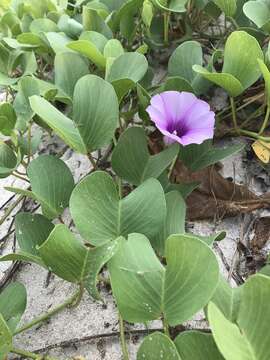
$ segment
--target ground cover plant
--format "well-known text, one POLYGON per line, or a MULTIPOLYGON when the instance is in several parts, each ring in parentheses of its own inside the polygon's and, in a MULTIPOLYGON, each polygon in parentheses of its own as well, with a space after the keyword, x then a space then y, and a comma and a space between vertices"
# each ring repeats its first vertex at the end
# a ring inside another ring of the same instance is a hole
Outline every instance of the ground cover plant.
POLYGON ((27 290, 20 282, 10 282, 0 292, 0 359, 6 359, 12 354, 31 359, 54 359, 14 346, 14 338, 66 308, 78 307, 85 291, 95 301, 103 301, 98 286, 104 282, 111 289, 119 314, 119 339, 124 360, 130 359, 125 337, 125 322, 146 324, 153 320, 162 319, 164 331, 152 333, 144 337, 137 353, 137 360, 194 360, 198 359, 265 360, 270 358, 270 337, 268 329, 270 318, 270 284, 268 259, 255 271, 232 288, 221 273, 213 246, 227 235, 223 232, 203 236, 191 233, 185 229, 185 219, 200 219, 229 216, 269 207, 269 194, 260 196, 222 177, 218 171, 218 163, 248 147, 256 154, 258 163, 267 171, 270 158, 270 136, 268 130, 270 110, 270 58, 269 41, 270 3, 265 0, 188 0, 161 1, 157 0, 69 0, 3 0, 0 5, 0 87, 6 99, 0 104, 0 178, 17 177, 25 182, 25 188, 8 187, 15 200, 0 220, 2 225, 17 205, 27 199, 32 199, 38 212, 20 211, 15 218, 15 232, 19 250, 0 257, 0 261, 28 262, 36 264, 77 287, 74 295, 63 303, 27 323, 20 322, 27 305, 27 290), (83 179, 76 184, 68 165, 61 159, 62 151, 55 155, 39 154, 38 149, 44 134, 57 134, 65 146, 89 159, 89 172, 83 179), (200 309, 204 311, 210 329, 204 332, 195 330, 183 331, 180 325, 191 319, 200 309), (215 112, 210 105, 214 92, 220 89, 227 95, 229 105, 215 112), (215 139, 239 139, 223 147, 216 146, 215 139), (73 221, 67 223, 62 215, 69 211, 73 221))

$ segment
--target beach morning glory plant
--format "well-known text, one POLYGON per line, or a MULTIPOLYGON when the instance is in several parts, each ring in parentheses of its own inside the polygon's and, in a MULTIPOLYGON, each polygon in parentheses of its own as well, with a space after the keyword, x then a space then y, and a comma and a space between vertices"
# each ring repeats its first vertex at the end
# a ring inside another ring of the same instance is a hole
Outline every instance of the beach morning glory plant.
POLYGON ((194 94, 188 92, 166 91, 154 96, 151 100, 150 104, 146 110, 160 132, 165 136, 164 140, 166 144, 177 142, 184 146, 191 144, 200 144, 205 140, 213 138, 214 133, 215 115, 213 111, 211 111, 208 103, 197 98, 194 94))

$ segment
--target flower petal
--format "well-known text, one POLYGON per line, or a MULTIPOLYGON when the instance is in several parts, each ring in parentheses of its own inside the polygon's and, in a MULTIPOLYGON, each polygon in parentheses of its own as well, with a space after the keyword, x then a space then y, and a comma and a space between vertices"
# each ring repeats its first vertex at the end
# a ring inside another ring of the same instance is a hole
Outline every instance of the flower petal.
POLYGON ((184 125, 184 129, 187 131, 190 129, 201 128, 214 127, 215 120, 215 116, 214 112, 210 111, 210 107, 209 104, 201 100, 197 100, 189 110, 186 114, 184 119, 183 121, 184 125))
POLYGON ((167 145, 169 145, 175 142, 182 144, 182 139, 178 136, 175 134, 171 133, 165 129, 158 126, 157 125, 158 130, 164 135, 164 140, 167 145))
POLYGON ((187 132, 185 135, 181 136, 181 142, 183 146, 185 146, 191 144, 200 144, 204 141, 208 139, 212 139, 214 135, 214 127, 210 127, 208 128, 198 129, 194 129, 187 132))
POLYGON ((168 123, 168 121, 166 111, 164 107, 164 102, 160 94, 156 94, 151 100, 150 104, 146 109, 151 119, 155 124, 159 124, 161 126, 167 127, 168 123))
POLYGON ((194 94, 186 92, 168 91, 163 92, 159 95, 162 97, 164 104, 164 108, 168 118, 171 126, 174 128, 184 119, 186 113, 193 105, 197 100, 196 96, 194 94))

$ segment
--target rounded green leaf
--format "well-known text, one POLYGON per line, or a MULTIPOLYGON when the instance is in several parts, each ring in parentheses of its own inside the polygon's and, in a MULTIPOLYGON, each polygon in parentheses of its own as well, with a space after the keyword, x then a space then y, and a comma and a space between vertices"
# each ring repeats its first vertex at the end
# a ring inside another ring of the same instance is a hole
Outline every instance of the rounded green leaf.
POLYGON ((268 301, 270 296, 270 278, 260 274, 252 277, 242 286, 241 293, 241 299, 235 324, 229 321, 223 314, 215 304, 211 302, 208 307, 208 317, 215 341, 220 351, 226 359, 235 360, 265 360, 270 358, 270 334, 268 330, 270 317, 270 309, 268 305, 268 301))
POLYGON ((263 75, 265 83, 266 97, 267 103, 269 107, 270 105, 270 72, 268 68, 265 64, 261 59, 258 59, 258 64, 259 62, 260 69, 263 75))
POLYGON ((223 73, 211 72, 204 68, 198 65, 194 65, 193 67, 194 71, 195 71, 200 74, 208 80, 223 88, 223 89, 227 91, 230 96, 235 97, 241 94, 244 90, 243 86, 242 85, 239 80, 232 75, 228 73, 223 73))
POLYGON ((260 70, 257 59, 264 59, 263 53, 259 44, 255 38, 244 31, 234 31, 228 38, 225 45, 224 56, 224 61, 222 73, 211 72, 199 65, 194 65, 193 70, 197 72, 209 80, 222 87, 233 97, 239 96, 242 92, 256 82, 260 76, 260 70))
POLYGON ((0 132, 4 135, 8 136, 11 135, 13 129, 14 129, 16 122, 16 114, 13 107, 10 103, 2 103, 0 106, 0 132))
POLYGON ((177 47, 172 54, 169 60, 168 67, 168 71, 169 75, 174 77, 176 76, 185 79, 188 83, 192 84, 193 81, 197 75, 195 71, 192 69, 193 65, 203 65, 203 58, 202 49, 200 43, 193 41, 187 41, 177 47))
POLYGON ((190 319, 194 314, 205 306, 211 298, 218 284, 219 278, 219 266, 215 255, 211 249, 202 241, 195 237, 187 235, 172 235, 167 239, 166 244, 165 255, 167 260, 167 264, 165 276, 164 295, 164 315, 169 324, 174 326, 190 319))
POLYGON ((120 200, 118 194, 114 181, 106 172, 98 171, 86 177, 77 185, 72 194, 70 201, 70 210, 76 226, 80 232, 82 236, 92 244, 99 246, 122 235, 126 237, 129 233, 136 232, 141 233, 151 238, 160 230, 166 211, 165 199, 163 190, 159 182, 154 179, 150 179, 145 182, 127 196, 120 200))
POLYGON ((102 69, 104 69, 106 65, 106 60, 102 53, 99 50, 94 44, 86 40, 79 40, 71 42, 66 46, 71 49, 76 51, 85 56, 90 60, 96 65, 102 69))
POLYGON ((80 134, 86 147, 89 152, 99 149, 111 142, 118 124, 119 111, 118 104, 118 100, 113 86, 101 78, 94 75, 86 75, 77 82, 74 92, 74 100, 73 119, 76 124, 80 134))
POLYGON ((109 243, 97 248, 86 247, 81 241, 74 236, 67 226, 62 224, 54 226, 56 227, 51 233, 48 238, 38 249, 43 261, 48 267, 53 272, 60 277, 70 282, 83 284, 88 291, 90 295, 97 299, 101 299, 96 287, 97 276, 101 269, 105 264, 116 252, 118 248, 118 242, 116 241, 109 243))
POLYGON ((64 162, 56 157, 49 155, 42 155, 32 161, 26 170, 30 180, 32 191, 41 202, 43 211, 48 217, 56 217, 63 212, 68 205, 70 196, 74 186, 74 180, 70 170, 64 162))
POLYGON ((108 39, 103 35, 102 34, 95 31, 84 31, 80 36, 79 40, 86 40, 92 43, 98 49, 101 54, 103 54, 105 45, 108 41, 108 39))
POLYGON ((269 1, 265 0, 257 0, 255 1, 251 0, 253 1, 248 1, 244 4, 243 9, 244 14, 260 28, 265 28, 268 32, 270 29, 270 6, 269 1))
POLYGON ((224 73, 228 73, 232 75, 239 80, 245 90, 246 89, 257 81, 261 74, 258 64, 257 59, 264 59, 264 55, 258 42, 254 37, 243 31, 234 31, 228 38, 226 42, 224 53, 224 63, 222 71, 224 73))
POLYGON ((15 226, 16 238, 18 242, 19 246, 21 250, 34 255, 39 256, 39 253, 37 249, 48 237, 54 226, 47 218, 39 214, 34 214, 30 213, 20 212, 15 218, 15 226))
POLYGON ((229 17, 233 17, 237 9, 237 5, 236 0, 214 0, 214 3, 223 11, 225 15, 229 17))
POLYGON ((17 163, 17 159, 15 154, 11 148, 7 145, 4 143, 0 141, 0 178, 3 178, 9 176, 13 171, 16 167, 17 163))
POLYGON ((160 92, 165 91, 184 91, 193 93, 194 91, 194 90, 191 84, 186 80, 180 77, 176 76, 177 77, 168 77, 166 80, 166 81, 163 86, 162 85, 159 89, 160 92))
POLYGON ((144 55, 137 52, 125 53, 116 58, 113 62, 109 69, 106 73, 106 80, 111 82, 115 89, 119 99, 121 100, 126 93, 131 89, 143 78, 147 71, 148 67, 148 63, 144 55))
POLYGON ((185 7, 188 0, 155 0, 155 4, 160 8, 163 10, 169 11, 172 12, 181 13, 186 12, 186 7, 185 7))
POLYGON ((144 235, 135 233, 129 235, 127 240, 122 237, 119 250, 115 256, 109 261, 109 269, 113 294, 116 300, 118 308, 123 318, 130 322, 143 322, 156 319, 160 316, 161 312, 162 294, 162 285, 164 277, 164 268, 159 261, 148 239, 144 235))
POLYGON ((12 342, 12 334, 6 322, 1 314, 0 315, 0 359, 3 360, 7 359, 7 355, 8 355, 13 346, 12 342))
POLYGON ((54 62, 55 72, 55 85, 61 89, 70 99, 72 99, 75 86, 78 80, 89 73, 88 65, 86 61, 79 55, 75 53, 69 52, 64 52, 56 54, 54 62))
POLYGON ((39 96, 31 96, 30 100, 30 104, 32 109, 49 127, 53 129, 56 134, 67 144, 73 149, 78 152, 84 154, 88 153, 79 132, 77 128, 75 127, 74 122, 53 106, 46 100, 39 96))
POLYGON ((38 34, 42 32, 48 33, 46 32, 57 32, 58 30, 58 28, 56 24, 51 20, 47 18, 37 19, 33 20, 30 26, 30 31, 35 34, 38 34))
POLYGON ((106 59, 107 58, 116 58, 125 53, 122 45, 120 41, 116 39, 110 39, 106 44, 104 47, 104 49, 103 53, 106 59))
POLYGON ((224 358, 220 353, 211 334, 209 334, 197 331, 186 331, 177 336, 174 342, 178 351, 179 355, 180 355, 182 360, 201 360, 205 359, 210 360, 223 360, 224 358))
POLYGON ((170 235, 175 234, 184 234, 185 232, 186 205, 184 199, 178 191, 171 191, 165 195, 167 212, 165 221, 162 229, 153 240, 152 243, 153 246, 158 253, 163 256, 165 251, 165 244, 166 240, 170 235))
POLYGON ((23 284, 17 282, 13 282, 6 287, 0 294, 0 313, 3 317, 7 324, 10 330, 13 332, 18 324, 26 308, 27 299, 27 295, 26 290, 23 284))
POLYGON ((146 73, 148 68, 148 63, 144 55, 136 52, 128 52, 130 53, 125 53, 119 56, 113 63, 107 76, 107 81, 112 82, 122 79, 129 79, 136 83, 140 81, 146 73))
POLYGON ((116 174, 133 184, 137 186, 149 178, 158 178, 161 174, 170 164, 178 153, 179 147, 174 145, 153 156, 150 156, 147 145, 147 138, 143 129, 139 127, 130 127, 121 136, 112 154, 112 167, 116 174))
MULTIPOLYGON (((137 356, 137 360, 181 360, 186 358, 180 358, 180 357, 174 343, 169 337, 164 334, 159 332, 155 332, 155 333, 148 335, 143 341, 138 351, 137 356)), ((193 360, 193 357, 188 360, 193 360)))

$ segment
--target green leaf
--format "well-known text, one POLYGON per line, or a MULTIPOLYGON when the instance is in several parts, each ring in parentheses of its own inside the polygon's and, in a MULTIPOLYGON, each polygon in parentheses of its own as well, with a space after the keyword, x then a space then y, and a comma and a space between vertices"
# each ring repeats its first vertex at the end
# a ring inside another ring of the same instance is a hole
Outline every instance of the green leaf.
POLYGON ((23 212, 21 212, 15 216, 15 228, 16 238, 18 242, 20 249, 25 252, 39 257, 39 253, 37 249, 48 237, 52 230, 53 230, 54 226, 47 218, 40 214, 34 214, 23 212))
POLYGON ((12 130, 14 129, 16 122, 16 114, 13 107, 10 103, 5 102, 0 104, 0 132, 4 135, 8 136, 12 134, 12 130))
POLYGON ((110 58, 116 58, 124 54, 124 50, 120 41, 116 39, 111 39, 105 44, 103 53, 105 58, 107 59, 110 58))
POLYGON ((26 290, 23 284, 17 282, 13 282, 6 287, 0 294, 0 313, 3 317, 7 324, 12 333, 16 328, 26 308, 27 297, 26 290))
POLYGON ((0 141, 0 178, 4 178, 10 175, 16 167, 17 165, 17 159, 15 154, 11 148, 3 142, 0 141))
POLYGON ((179 148, 177 144, 168 148, 156 155, 150 156, 147 144, 147 138, 143 129, 139 127, 130 127, 121 136, 112 154, 112 167, 116 174, 126 180, 135 185, 139 185, 149 178, 158 178, 162 173, 170 164, 177 155, 179 148))
POLYGON ((233 17, 234 16, 237 9, 237 7, 236 0, 214 0, 214 3, 223 11, 225 15, 229 17, 233 17))
POLYGON ((62 52, 73 51, 66 45, 69 44, 71 40, 69 37, 62 33, 52 32, 48 32, 43 36, 45 36, 50 46, 53 50, 55 54, 62 52))
POLYGON ((71 42, 67 45, 70 49, 71 49, 76 51, 85 56, 101 69, 104 69, 106 65, 106 60, 102 53, 99 50, 94 44, 86 40, 79 40, 71 42))
POLYGON ((114 86, 120 102, 124 96, 131 89, 143 78, 147 71, 148 67, 148 63, 144 55, 137 52, 125 53, 116 58, 106 74, 106 80, 112 83, 113 87, 114 86))
POLYGON ((8 357, 6 357, 12 348, 12 335, 10 330, 2 315, 0 313, 0 359, 3 360, 4 360, 8 357))
POLYGON ((73 149, 78 152, 84 154, 88 153, 78 130, 75 126, 72 120, 67 117, 53 106, 46 100, 38 96, 32 96, 29 100, 32 109, 49 127, 53 129, 56 134, 67 144, 73 149))
POLYGON ((263 59, 263 53, 259 44, 254 37, 243 31, 234 31, 228 38, 225 45, 224 58, 224 63, 222 73, 212 73, 198 65, 193 66, 194 70, 202 75, 209 80, 224 88, 232 97, 238 96, 246 89, 256 82, 260 76, 260 71, 257 59, 263 59))
POLYGON ((161 313, 162 293, 161 289, 164 279, 164 274, 165 270, 159 261, 148 239, 143 234, 130 234, 127 240, 123 239, 121 241, 119 250, 109 263, 109 269, 113 294, 117 302, 117 306, 124 319, 130 322, 143 322, 159 318, 161 313))
POLYGON ((74 100, 73 117, 81 136, 88 151, 91 152, 109 144, 114 136, 114 133, 118 125, 119 111, 117 97, 113 88, 112 85, 96 75, 86 75, 77 82, 74 92, 74 100))
POLYGON ((181 360, 174 343, 169 337, 164 334, 159 332, 154 333, 149 335, 145 337, 138 351, 137 356, 137 360, 181 360))
POLYGON ((53 156, 47 155, 41 155, 30 163, 27 169, 27 173, 31 184, 32 191, 41 202, 43 212, 49 217, 56 217, 61 214, 68 205, 70 196, 74 186, 74 180, 70 170, 63 161, 53 156))
POLYGON ((166 256, 167 268, 163 268, 153 250, 148 239, 140 234, 131 234, 127 241, 123 240, 117 253, 109 263, 109 267, 113 292, 120 312, 124 319, 130 322, 142 322, 159 318, 162 312, 169 325, 175 326, 189 319, 198 311, 207 304, 214 292, 218 282, 219 271, 216 257, 210 248, 202 241, 194 237, 186 235, 171 235, 166 242, 166 256), (140 253, 139 257, 133 256, 140 253))
POLYGON ((38 264, 38 265, 46 268, 46 267, 41 258, 38 256, 33 255, 27 252, 26 252, 19 250, 19 251, 15 253, 11 253, 0 257, 0 261, 2 262, 9 261, 13 261, 11 262, 18 261, 31 263, 35 263, 38 264))
POLYGON ((38 249, 42 259, 51 271, 52 271, 57 275, 67 281, 84 285, 92 297, 99 300, 100 296, 96 287, 97 280, 97 276, 101 269, 110 259, 116 252, 118 247, 118 242, 116 241, 108 243, 100 247, 96 248, 87 247, 82 244, 80 240, 76 239, 67 226, 61 224, 55 226, 55 229, 51 233, 48 238, 38 249))
POLYGON ((72 38, 76 38, 79 37, 83 29, 83 27, 81 23, 72 18, 66 14, 63 14, 59 19, 57 25, 60 31, 64 32, 66 35, 72 38))
POLYGON ((98 246, 103 244, 120 236, 126 236, 130 233, 135 232, 141 233, 151 238, 157 234, 161 228, 166 211, 166 207, 164 193, 160 184, 156 179, 149 179, 123 199, 119 200, 118 192, 112 178, 106 172, 98 171, 86 177, 75 187, 70 200, 70 210, 75 224, 82 236, 92 244, 98 246))
POLYGON ((79 55, 75 53, 69 52, 64 52, 56 54, 54 62, 55 72, 55 85, 61 89, 70 99, 72 99, 75 86, 78 80, 85 75, 89 74, 88 65, 86 61, 79 55))
POLYGON ((217 286, 219 279, 219 268, 216 257, 210 248, 204 242, 193 236, 187 235, 171 235, 167 240, 165 254, 167 262, 164 289, 164 315, 169 324, 173 326, 180 324, 189 319, 204 306, 206 305, 211 298, 217 286))
POLYGON ((173 234, 184 234, 185 232, 186 205, 182 197, 178 191, 171 191, 165 195, 167 212, 165 222, 164 220, 163 228, 152 241, 152 245, 159 254, 163 256, 165 251, 165 242, 168 237, 173 234))
POLYGON ((193 65, 201 65, 202 67, 203 61, 203 56, 202 49, 200 43, 193 41, 187 41, 177 47, 172 54, 169 60, 168 67, 168 71, 169 75, 174 77, 176 76, 186 80, 191 86, 195 79, 198 75, 192 68, 193 65))
POLYGON ((236 322, 240 302, 241 298, 240 293, 241 295, 241 288, 232 288, 224 278, 221 274, 220 277, 218 285, 214 294, 211 300, 222 312, 225 317, 232 322, 236 322))
POLYGON ((10 61, 9 59, 10 68, 11 66, 10 72, 14 73, 16 65, 19 64, 20 66, 20 70, 21 76, 14 78, 9 77, 9 75, 1 73, 0 74, 0 86, 10 86, 16 84, 19 80, 25 76, 34 74, 36 72, 37 68, 37 64, 35 56, 33 52, 29 51, 30 52, 16 52, 17 56, 16 57, 10 65, 10 61))
POLYGON ((181 148, 179 153, 179 157, 188 168, 192 171, 197 171, 202 169, 226 158, 240 151, 244 148, 245 144, 238 144, 229 146, 225 148, 221 148, 213 147, 211 141, 206 141, 199 145, 197 144, 192 144, 181 148))
POLYGON ((86 40, 93 44, 98 50, 101 54, 103 54, 106 43, 107 45, 108 39, 103 35, 95 31, 84 31, 80 36, 79 40, 86 40))
POLYGON ((159 92, 168 91, 184 91, 193 93, 194 91, 194 90, 190 83, 186 80, 180 77, 176 76, 174 77, 168 77, 163 85, 159 88, 159 92))
POLYGON ((260 59, 258 59, 259 66, 263 75, 265 83, 266 97, 267 103, 269 108, 270 104, 270 73, 267 67, 264 62, 260 59))
POLYGON ((7 187, 6 189, 10 191, 28 196, 40 202, 42 209, 44 215, 49 218, 54 218, 60 215, 68 205, 70 196, 74 186, 74 180, 70 170, 64 162, 56 157, 49 155, 42 155, 31 161, 31 162, 27 169, 27 173, 31 184, 32 191, 7 187))
POLYGON ((263 53, 259 44, 256 39, 247 33, 243 31, 235 31, 229 36, 225 46, 223 72, 228 73, 234 76, 239 80, 242 85, 244 89, 246 89, 256 82, 260 76, 260 70, 258 64, 257 59, 264 59, 263 53))
POLYGON ((32 77, 26 76, 19 81, 18 86, 18 91, 15 98, 13 105, 16 112, 17 118, 17 122, 16 127, 18 130, 25 131, 31 119, 33 118, 34 114, 30 106, 29 98, 34 95, 40 95, 39 85, 38 87, 38 81, 32 77))
POLYGON ((197 331, 185 331, 176 337, 174 341, 179 354, 182 360, 200 360, 204 359, 211 360, 223 360, 224 358, 220 353, 211 334, 209 334, 197 331))
POLYGON ((160 9, 173 12, 180 13, 186 12, 186 8, 185 6, 188 1, 189 0, 154 0, 154 2, 160 9))
POLYGON ((255 275, 248 280, 242 287, 241 292, 241 299, 238 313, 236 323, 233 323, 228 320, 214 303, 210 302, 208 309, 208 317, 215 341, 221 353, 226 359, 237 360, 261 360, 270 358, 270 349, 268 345, 270 341, 270 333, 267 331, 270 317, 270 309, 268 305, 268 301, 270 294, 270 278, 263 275, 255 275))
POLYGON ((59 30, 57 26, 52 20, 46 18, 40 19, 42 18, 33 20, 30 26, 30 31, 35 34, 38 34, 42 32, 46 33, 51 32, 56 32, 59 30))
POLYGON ((193 70, 200 74, 208 80, 212 82, 226 90, 230 96, 235 97, 239 95, 245 90, 243 86, 238 79, 233 76, 233 75, 226 73, 221 73, 211 72, 204 68, 198 65, 194 65, 193 70))
POLYGON ((252 21, 256 24, 258 28, 262 28, 269 33, 270 29, 270 20, 269 22, 270 14, 270 6, 269 1, 265 0, 257 0, 255 1, 248 1, 244 4, 243 9, 244 14, 252 21))
POLYGON ((149 28, 150 28, 151 24, 154 14, 154 10, 153 3, 149 0, 144 0, 143 4, 142 13, 142 19, 145 25, 149 28))
POLYGON ((92 7, 90 2, 85 6, 83 6, 83 12, 82 16, 83 24, 83 29, 87 31, 95 31, 99 33, 100 33, 108 38, 112 38, 112 32, 110 28, 105 20, 106 15, 108 15, 108 12, 106 8, 102 3, 92 1, 92 7))

